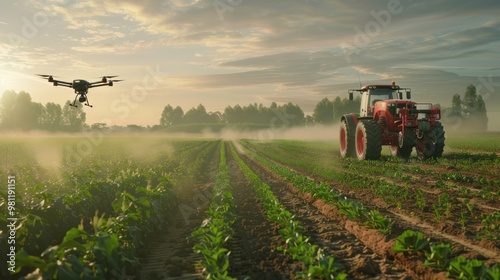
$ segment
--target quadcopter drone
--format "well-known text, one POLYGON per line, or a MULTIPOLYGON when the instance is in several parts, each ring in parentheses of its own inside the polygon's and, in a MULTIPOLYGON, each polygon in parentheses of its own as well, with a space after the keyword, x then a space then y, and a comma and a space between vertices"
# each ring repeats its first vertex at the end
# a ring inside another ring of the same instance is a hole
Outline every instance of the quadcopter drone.
POLYGON ((96 82, 89 82, 85 80, 79 79, 73 80, 73 82, 67 82, 63 81, 55 80, 52 75, 48 75, 36 74, 44 79, 46 79, 50 82, 55 86, 62 86, 72 88, 75 90, 76 95, 74 100, 72 104, 68 104, 73 107, 79 107, 75 104, 77 99, 81 103, 85 102, 84 105, 92 107, 89 103, 87 95, 89 88, 105 86, 113 86, 114 82, 124 81, 122 80, 109 80, 118 76, 103 76, 101 80, 96 82))

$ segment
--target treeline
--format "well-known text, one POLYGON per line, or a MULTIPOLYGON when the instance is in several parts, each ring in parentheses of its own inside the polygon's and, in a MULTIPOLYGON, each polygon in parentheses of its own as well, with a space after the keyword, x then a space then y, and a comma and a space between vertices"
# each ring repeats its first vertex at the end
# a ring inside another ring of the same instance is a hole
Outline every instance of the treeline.
POLYGON ((23 131, 38 130, 52 132, 77 132, 86 129, 103 129, 115 131, 133 131, 138 132, 150 130, 156 130, 167 127, 183 124, 236 124, 241 123, 280 127, 284 126, 289 127, 313 124, 331 124, 339 121, 342 115, 351 112, 359 112, 360 98, 350 101, 346 98, 342 99, 338 97, 332 100, 324 97, 315 107, 312 115, 305 115, 304 111, 297 105, 290 102, 282 105, 272 102, 269 107, 256 103, 243 106, 238 105, 226 107, 223 112, 208 112, 202 104, 192 108, 185 112, 178 106, 174 108, 170 105, 165 106, 161 115, 159 125, 144 127, 132 124, 124 127, 118 126, 109 126, 105 123, 86 124, 86 115, 81 106, 76 108, 69 106, 69 99, 64 106, 50 102, 43 104, 32 101, 30 94, 26 92, 5 91, 0 101, 0 130, 7 131, 23 131))
POLYGON ((330 124, 339 121, 341 116, 346 113, 359 111, 360 101, 359 95, 354 101, 350 101, 346 98, 342 99, 337 96, 333 101, 326 98, 322 99, 315 107, 312 115, 306 115, 299 106, 290 102, 282 105, 278 105, 273 101, 269 107, 256 103, 243 106, 238 105, 232 106, 227 106, 222 113, 218 111, 214 112, 207 112, 204 106, 201 104, 190 109, 185 114, 181 107, 177 106, 174 108, 169 104, 165 106, 160 119, 160 127, 165 127, 182 124, 201 123, 220 123, 235 124, 240 123, 261 124, 265 124, 273 126, 297 126, 316 123, 323 124, 330 124))
POLYGON ((486 106, 486 105, 481 95, 477 93, 476 87, 471 84, 467 88, 462 99, 458 93, 452 96, 452 107, 444 109, 443 115, 445 116, 444 121, 447 126, 452 125, 452 128, 459 130, 470 131, 487 131, 488 120, 486 106))
POLYGON ((5 91, 0 101, 0 129, 4 130, 17 131, 42 130, 52 132, 60 131, 63 132, 75 132, 80 131, 86 127, 86 115, 81 107, 73 108, 69 106, 69 101, 62 107, 58 104, 50 102, 43 105, 41 103, 33 102, 29 93, 22 91, 18 93, 14 91, 5 91))

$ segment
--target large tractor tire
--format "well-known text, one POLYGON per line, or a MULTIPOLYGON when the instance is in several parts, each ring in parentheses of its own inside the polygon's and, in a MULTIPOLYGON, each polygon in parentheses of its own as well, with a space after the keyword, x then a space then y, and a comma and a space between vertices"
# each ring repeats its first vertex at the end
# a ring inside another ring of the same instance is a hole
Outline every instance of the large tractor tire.
POLYGON ((445 133, 442 124, 438 121, 435 122, 435 127, 433 128, 432 133, 434 134, 435 140, 435 147, 434 151, 431 156, 431 157, 435 159, 441 157, 444 150, 445 142, 445 133))
POLYGON ((417 155, 420 160, 426 160, 432 157, 433 154, 435 150, 435 143, 433 139, 430 137, 431 133, 430 133, 423 137, 422 142, 423 143, 419 143, 416 147, 417 155))
MULTIPOLYGON (((399 137, 399 141, 395 155, 406 160, 410 158, 414 145, 415 147, 417 142, 417 137, 414 130, 410 129, 405 129, 404 133, 404 137, 400 131, 399 137)), ((391 154, 392 152, 392 146, 391 148, 391 154)))
POLYGON ((348 123, 344 120, 341 121, 339 138, 340 142, 340 153, 342 158, 350 157, 354 157, 355 155, 355 141, 353 133, 349 131, 347 124, 348 123))
POLYGON ((433 128, 431 132, 427 133, 423 136, 422 143, 417 147, 417 151, 418 157, 422 160, 431 159, 429 158, 435 159, 441 157, 444 149, 444 142, 445 140, 443 127, 440 122, 436 122, 436 124, 433 128))
POLYGON ((358 122, 356 129, 355 135, 355 139, 356 157, 360 160, 375 160, 380 158, 382 146, 381 135, 381 130, 379 125, 374 121, 370 120, 368 121, 362 121, 358 122))

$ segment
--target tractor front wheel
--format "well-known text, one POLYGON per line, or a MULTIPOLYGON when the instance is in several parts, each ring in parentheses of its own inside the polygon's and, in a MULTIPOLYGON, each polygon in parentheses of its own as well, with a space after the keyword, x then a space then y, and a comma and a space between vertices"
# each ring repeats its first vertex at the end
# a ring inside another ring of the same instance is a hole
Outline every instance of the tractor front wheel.
POLYGON ((340 132, 339 136, 340 140, 340 153, 342 158, 351 157, 353 157, 355 148, 354 138, 352 134, 349 130, 347 124, 345 120, 344 119, 341 123, 340 128, 340 132))
POLYGON ((413 148, 416 145, 417 139, 416 135, 414 130, 409 129, 405 129, 404 133, 404 137, 401 131, 398 137, 399 141, 397 149, 396 155, 401 158, 407 160, 410 158, 413 148))
POLYGON ((416 147, 417 155, 420 160, 425 160, 431 158, 433 153, 435 149, 435 141, 429 137, 428 138, 427 136, 422 139, 421 139, 416 147))
POLYGON ((382 146, 381 145, 381 131, 380 127, 377 122, 371 120, 369 121, 362 121, 358 122, 356 129, 355 136, 355 143, 356 155, 359 160, 375 160, 379 158, 381 153, 382 146))
POLYGON ((433 127, 432 131, 424 135, 423 140, 422 138, 417 146, 417 154, 420 159, 425 160, 430 158, 435 159, 442 156, 444 148, 444 142, 445 140, 443 127, 440 122, 436 121, 436 125, 433 127))

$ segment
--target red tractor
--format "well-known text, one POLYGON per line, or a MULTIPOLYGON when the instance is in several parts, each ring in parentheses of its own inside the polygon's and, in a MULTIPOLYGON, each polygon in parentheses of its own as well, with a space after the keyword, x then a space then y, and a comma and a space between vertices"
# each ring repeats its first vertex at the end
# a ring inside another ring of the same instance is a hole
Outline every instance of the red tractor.
POLYGON ((342 157, 355 157, 359 160, 374 160, 380 158, 382 145, 390 145, 391 155, 409 159, 414 146, 420 159, 441 158, 445 144, 444 129, 439 121, 441 116, 440 109, 429 103, 418 103, 408 100, 403 100, 403 92, 406 92, 406 99, 411 99, 411 90, 407 88, 401 88, 393 82, 388 85, 370 85, 364 86, 360 89, 352 89, 348 91, 350 100, 352 100, 354 91, 362 94, 360 114, 347 114, 341 117, 340 136, 340 153, 342 157))

